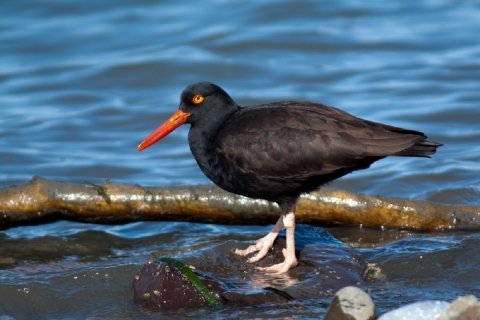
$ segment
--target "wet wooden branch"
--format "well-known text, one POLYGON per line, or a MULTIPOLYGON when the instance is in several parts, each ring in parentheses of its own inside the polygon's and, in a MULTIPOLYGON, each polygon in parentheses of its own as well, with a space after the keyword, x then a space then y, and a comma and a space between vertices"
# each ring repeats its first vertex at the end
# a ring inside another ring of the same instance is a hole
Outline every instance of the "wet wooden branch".
MULTIPOLYGON (((185 221, 225 224, 264 224, 273 223, 280 217, 277 205, 261 200, 255 200, 231 194, 213 186, 159 188, 107 183, 96 185, 91 183, 77 184, 51 181, 40 177, 36 177, 26 184, 0 189, 0 228, 6 228, 17 225, 28 224, 36 224, 57 219, 102 223, 121 223, 142 220, 185 221)), ((301 197, 296 210, 297 222, 321 226, 341 225, 350 226, 397 228, 416 230, 460 229, 480 229, 480 207, 444 205, 423 201, 399 199, 388 199, 325 189, 301 197)))

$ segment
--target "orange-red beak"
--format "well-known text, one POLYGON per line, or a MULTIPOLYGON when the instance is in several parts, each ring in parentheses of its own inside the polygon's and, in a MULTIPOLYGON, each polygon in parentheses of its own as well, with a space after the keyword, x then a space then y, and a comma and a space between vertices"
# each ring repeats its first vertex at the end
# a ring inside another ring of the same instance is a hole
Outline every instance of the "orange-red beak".
POLYGON ((180 110, 178 110, 172 117, 160 126, 147 137, 137 148, 140 152, 160 140, 166 136, 181 125, 185 124, 187 119, 191 115, 188 113, 186 113, 180 110))

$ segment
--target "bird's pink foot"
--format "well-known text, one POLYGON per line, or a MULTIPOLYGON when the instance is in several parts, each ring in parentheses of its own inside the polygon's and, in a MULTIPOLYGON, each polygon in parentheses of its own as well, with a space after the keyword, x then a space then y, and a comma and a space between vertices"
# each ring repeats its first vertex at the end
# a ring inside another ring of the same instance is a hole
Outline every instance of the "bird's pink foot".
POLYGON ((247 248, 243 250, 237 249, 235 250, 235 254, 245 256, 251 253, 259 251, 258 253, 252 257, 247 260, 250 264, 257 261, 264 257, 273 246, 273 244, 277 236, 277 234, 270 233, 259 240, 255 241, 255 244, 251 245, 247 248))
POLYGON ((284 254, 285 258, 284 262, 267 267, 261 268, 256 268, 263 271, 272 272, 276 274, 281 274, 285 273, 290 269, 296 266, 297 266, 298 262, 296 256, 290 257, 287 256, 287 252, 285 248, 282 252, 284 254))
POLYGON ((274 241, 283 227, 283 219, 281 216, 269 234, 262 238, 258 240, 254 244, 243 250, 236 249, 234 254, 245 256, 251 253, 259 251, 256 255, 248 259, 249 264, 257 261, 264 257, 273 246, 274 241))
POLYGON ((285 226, 286 230, 286 249, 282 250, 282 252, 285 258, 284 262, 269 267, 261 268, 257 268, 260 270, 270 272, 274 272, 278 274, 285 273, 290 269, 297 266, 298 262, 295 253, 294 235, 295 219, 293 211, 280 217, 271 232, 264 237, 258 240, 254 244, 243 250, 236 249, 234 254, 245 256, 251 253, 259 251, 258 253, 252 257, 248 259, 248 262, 252 263, 257 261, 264 257, 273 246, 273 244, 281 229, 285 226))
POLYGON ((297 260, 296 259, 293 261, 289 261, 285 260, 284 262, 267 267, 261 268, 257 268, 258 270, 270 272, 277 274, 281 274, 285 273, 298 264, 297 260))

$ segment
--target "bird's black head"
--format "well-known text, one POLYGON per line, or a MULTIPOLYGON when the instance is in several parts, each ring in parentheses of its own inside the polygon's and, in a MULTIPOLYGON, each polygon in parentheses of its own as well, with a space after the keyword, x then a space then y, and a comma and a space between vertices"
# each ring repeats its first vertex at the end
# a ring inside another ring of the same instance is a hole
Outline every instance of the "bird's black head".
POLYGON ((225 91, 215 84, 208 82, 200 82, 190 85, 184 89, 181 95, 179 110, 168 120, 148 136, 138 147, 140 151, 160 140, 182 124, 189 123, 194 127, 200 128, 203 132, 212 134, 217 131, 228 117, 240 108, 225 91))
POLYGON ((209 82, 200 82, 188 86, 182 91, 180 105, 179 109, 184 112, 190 114, 186 121, 188 123, 195 125, 202 123, 209 123, 213 126, 213 122, 219 121, 223 122, 229 115, 236 111, 239 107, 227 93, 221 87, 209 82))

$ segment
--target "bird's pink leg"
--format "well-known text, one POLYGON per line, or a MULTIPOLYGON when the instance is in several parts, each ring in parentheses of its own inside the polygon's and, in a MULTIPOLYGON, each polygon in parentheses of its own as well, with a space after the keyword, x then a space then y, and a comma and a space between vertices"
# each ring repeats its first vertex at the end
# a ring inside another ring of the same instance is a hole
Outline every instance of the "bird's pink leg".
POLYGON ((282 214, 271 231, 271 232, 264 237, 258 240, 254 244, 243 250, 236 249, 234 254, 245 256, 249 254, 254 252, 259 251, 256 255, 247 260, 252 263, 257 261, 264 257, 267 253, 273 246, 273 244, 280 231, 281 231, 284 225, 284 219, 282 214))
POLYGON ((295 267, 298 263, 295 253, 295 243, 294 239, 295 223, 295 217, 294 212, 288 212, 287 214, 280 216, 286 229, 286 249, 283 251, 285 258, 284 262, 265 268, 261 268, 261 270, 268 271, 273 271, 279 274, 287 272, 290 268, 295 267))

